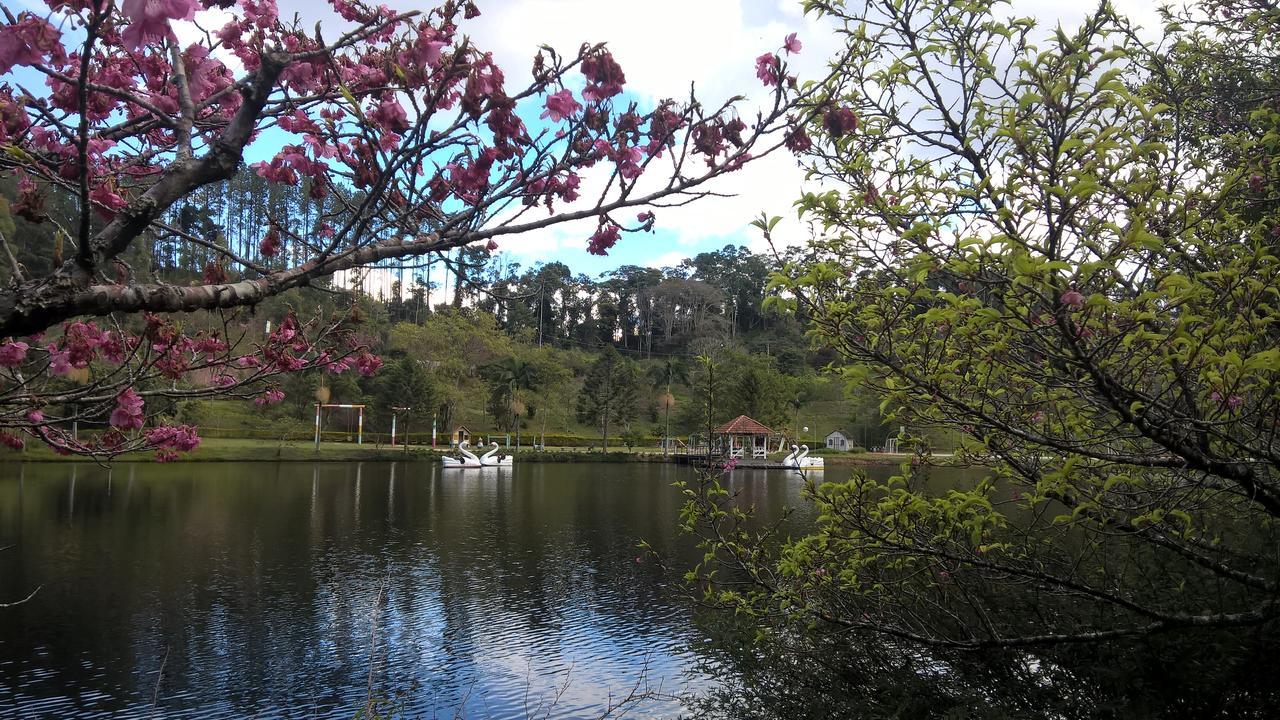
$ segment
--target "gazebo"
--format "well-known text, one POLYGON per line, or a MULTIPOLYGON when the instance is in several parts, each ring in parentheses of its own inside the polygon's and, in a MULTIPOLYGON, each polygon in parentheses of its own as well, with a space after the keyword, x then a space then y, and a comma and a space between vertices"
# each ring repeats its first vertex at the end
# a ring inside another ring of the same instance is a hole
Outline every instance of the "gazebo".
POLYGON ((774 434, 772 430, 745 415, 741 415, 733 420, 713 430, 713 434, 716 438, 715 444, 719 453, 726 454, 732 458, 744 458, 749 450, 751 458, 765 458, 768 451, 770 437, 774 434))

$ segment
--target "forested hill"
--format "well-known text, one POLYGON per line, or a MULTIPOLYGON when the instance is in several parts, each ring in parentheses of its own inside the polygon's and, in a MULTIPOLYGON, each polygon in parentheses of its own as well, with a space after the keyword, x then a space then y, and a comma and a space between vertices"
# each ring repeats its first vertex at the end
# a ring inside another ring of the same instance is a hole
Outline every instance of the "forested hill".
MULTIPOLYGON (((884 441, 886 431, 873 400, 845 397, 839 384, 819 374, 830 358, 804 338, 804 319, 766 309, 769 277, 776 259, 734 246, 688 258, 676 266, 657 268, 627 265, 593 278, 558 262, 521 266, 476 245, 414 264, 379 267, 290 293, 234 315, 196 314, 187 323, 217 329, 229 322, 252 343, 270 321, 292 307, 302 315, 352 313, 366 342, 387 361, 384 370, 370 379, 351 373, 308 373, 285 381, 286 403, 264 410, 240 401, 189 401, 172 407, 172 413, 217 435, 306 434, 317 402, 368 404, 370 431, 388 430, 391 407, 410 407, 400 419, 416 431, 428 430, 433 417, 441 431, 462 424, 479 433, 561 436, 649 444, 667 432, 686 437, 739 414, 748 414, 782 432, 814 441, 833 429, 845 429, 870 446, 884 441)), ((343 216, 334 193, 313 193, 305 182, 295 186, 268 182, 246 168, 232 180, 202 189, 170 213, 168 236, 155 236, 120 259, 117 274, 176 284, 233 279, 218 255, 226 250, 263 268, 286 262, 296 244, 325 234, 325 224, 343 216)), ((44 271, 68 252, 57 218, 71 215, 73 198, 57 195, 36 214, 25 208, 12 180, 0 181, 0 226, 21 268, 44 271)), ((328 426, 340 429, 349 419, 335 410, 328 426)))

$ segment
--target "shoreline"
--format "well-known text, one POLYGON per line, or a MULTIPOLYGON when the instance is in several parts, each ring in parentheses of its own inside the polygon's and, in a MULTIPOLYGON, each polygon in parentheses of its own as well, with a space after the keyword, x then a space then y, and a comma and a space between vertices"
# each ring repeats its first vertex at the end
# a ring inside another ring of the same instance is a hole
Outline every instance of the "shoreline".
MULTIPOLYGON (((311 442, 264 443, 256 440, 209 438, 198 449, 178 457, 172 464, 234 462, 358 462, 435 461, 452 451, 447 448, 412 447, 408 449, 370 444, 323 443, 318 451, 311 442)), ((503 449, 503 454, 513 454, 518 462, 548 463, 553 462, 578 463, 587 462, 610 463, 678 463, 677 456, 665 456, 655 451, 588 451, 577 448, 552 449, 541 451, 503 449)), ((153 453, 128 453, 109 459, 98 460, 91 457, 58 455, 45 446, 31 446, 21 451, 5 450, 0 453, 0 462, 25 463, 84 463, 105 464, 115 462, 157 463, 153 453)), ((879 453, 861 453, 853 455, 823 455, 827 466, 875 466, 896 465, 908 459, 910 455, 890 455, 879 453)))

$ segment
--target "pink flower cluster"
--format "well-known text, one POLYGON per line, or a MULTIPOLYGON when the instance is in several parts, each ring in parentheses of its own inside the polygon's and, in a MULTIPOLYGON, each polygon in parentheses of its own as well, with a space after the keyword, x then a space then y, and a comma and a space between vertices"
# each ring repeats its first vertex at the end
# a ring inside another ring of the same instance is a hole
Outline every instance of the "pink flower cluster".
POLYGON ((611 220, 602 217, 598 229, 590 238, 588 244, 588 253, 596 255, 607 255, 609 249, 616 245, 620 237, 620 227, 611 220))
POLYGON ((145 417, 143 412, 144 404, 143 398, 131 387, 127 387, 117 395, 117 405, 111 414, 109 422, 112 427, 122 430, 141 429, 145 422, 145 417))
POLYGON ((170 20, 191 20, 199 6, 198 0, 122 0, 121 11, 130 21, 123 31, 121 37, 127 47, 136 50, 152 42, 168 38, 177 39, 170 26, 170 20))
POLYGON ((356 366, 359 372, 365 376, 371 376, 377 372, 382 365, 381 357, 365 351, 356 356, 356 366))
POLYGON ((62 61, 66 59, 65 50, 61 42, 61 33, 48 22, 30 13, 21 13, 16 23, 0 25, 0 74, 6 74, 15 66, 28 66, 42 63, 51 58, 55 61, 62 61))
POLYGON ((280 236, 280 232, 277 226, 272 224, 259 242, 259 250, 262 255, 266 257, 273 257, 279 253, 283 245, 280 236))
POLYGON ((147 430, 144 434, 145 441, 153 447, 181 452, 189 452, 200 445, 201 441, 194 426, 185 425, 172 426, 162 425, 147 430))
POLYGON ((589 82, 582 92, 583 98, 589 102, 599 102, 621 93, 626 80, 625 75, 621 68, 608 51, 603 50, 584 59, 581 66, 582 73, 586 76, 589 82))
POLYGON ((285 393, 281 390, 277 388, 273 388, 254 398, 255 405, 262 406, 281 402, 285 397, 285 393))
MULTIPOLYGON (((50 361, 49 371, 55 375, 65 375, 73 369, 81 369, 89 366, 100 354, 107 361, 118 364, 123 363, 128 353, 137 343, 137 339, 125 337, 114 331, 103 331, 91 322, 76 321, 64 325, 63 335, 57 342, 44 346, 50 361)), ((25 343, 11 343, 15 345, 25 345, 25 343)), ((16 357, 16 350, 12 350, 13 356, 16 357)), ((4 360, 0 360, 0 365, 4 364, 4 360)))
POLYGON ((29 348, 27 343, 19 341, 11 341, 0 345, 0 367, 7 367, 11 368, 20 366, 26 359, 29 348))
POLYGON ((569 173, 563 177, 553 176, 539 178, 529 184, 523 202, 526 206, 531 206, 543 201, 549 212, 553 210, 553 203, 555 198, 559 198, 570 203, 579 197, 580 177, 573 173, 569 173))
POLYGON ((756 60, 756 75, 766 87, 775 87, 781 84, 781 60, 773 53, 766 53, 759 56, 756 60))
POLYGON ((582 110, 582 105, 577 102, 570 90, 564 89, 547 96, 544 112, 540 115, 541 119, 550 119, 554 122, 560 122, 573 116, 582 110))

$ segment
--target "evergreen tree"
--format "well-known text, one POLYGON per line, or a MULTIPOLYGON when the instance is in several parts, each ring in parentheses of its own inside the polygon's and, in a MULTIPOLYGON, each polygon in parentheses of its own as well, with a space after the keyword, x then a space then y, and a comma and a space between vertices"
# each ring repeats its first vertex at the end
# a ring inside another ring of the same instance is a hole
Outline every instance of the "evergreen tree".
POLYGON ((606 345, 602 353, 589 370, 578 398, 577 416, 580 422, 590 422, 599 426, 603 435, 603 448, 607 451, 611 424, 630 422, 639 412, 639 373, 634 363, 624 358, 610 345, 606 345))

